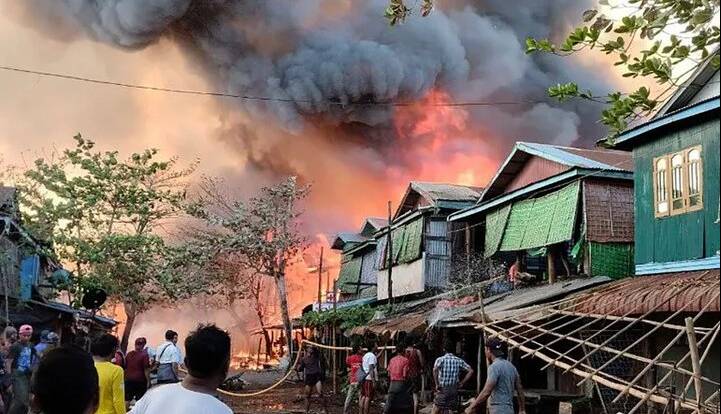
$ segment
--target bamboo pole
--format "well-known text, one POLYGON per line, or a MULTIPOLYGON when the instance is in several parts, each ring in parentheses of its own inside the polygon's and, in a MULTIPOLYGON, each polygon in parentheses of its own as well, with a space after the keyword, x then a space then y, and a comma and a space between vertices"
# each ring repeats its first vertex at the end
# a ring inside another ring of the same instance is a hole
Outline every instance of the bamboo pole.
POLYGON ((388 201, 388 239, 386 245, 387 268, 388 278, 387 282, 388 296, 388 303, 392 308, 393 302, 393 286, 392 277, 393 259, 394 261, 393 252, 392 230, 393 220, 391 210, 391 201, 388 201))
MULTIPOLYGON (((541 332, 541 334, 523 341, 518 345, 523 345, 529 342, 536 342, 535 338, 544 335, 550 335, 599 350, 633 359, 637 361, 649 364, 657 362, 653 360, 642 356, 629 353, 623 353, 623 352, 613 348, 596 344, 591 342, 587 342, 567 334, 562 335, 556 332, 536 327, 531 324, 519 321, 518 324, 526 325, 532 328, 528 331, 537 330, 541 332)), ((656 365, 681 373, 681 374, 692 375, 692 372, 682 368, 676 368, 673 364, 665 363, 657 363, 656 365)), ((523 357, 531 356, 532 358, 533 354, 524 354, 523 357)), ((549 343, 544 345, 549 348, 552 343, 549 343)), ((537 351, 541 351, 540 347, 537 351)))
MULTIPOLYGON (((600 318, 604 318, 610 320, 615 320, 631 322, 637 318, 601 314, 585 313, 560 310, 549 310, 550 313, 565 315, 574 315, 583 317, 600 318)), ((674 324, 665 324, 664 327, 666 328, 685 332, 686 328, 685 326, 674 324)), ((653 320, 643 320, 640 322, 654 326, 662 325, 661 323, 653 320)), ((697 333, 704 333, 710 330, 710 328, 696 327, 695 329, 697 333)), ((625 305, 621 305, 615 309, 618 309, 625 305)))
MULTIPOLYGON (((685 310, 688 305, 699 298, 706 293, 705 291, 701 292, 691 299, 685 302, 686 303, 663 321, 663 322, 667 322, 676 317, 685 310)), ((632 344, 625 348, 622 352, 625 353, 644 340, 662 327, 661 326, 657 326, 644 334, 632 344)), ((696 320, 703 313, 720 296, 718 292, 713 299, 706 304, 693 320, 696 320)), ((595 370, 600 371, 608 366, 620 356, 616 355, 608 360, 600 367, 595 370)), ((603 346, 607 344, 625 330, 630 329, 628 328, 634 324, 631 323, 618 332, 611 338, 604 343, 603 346)), ((597 351, 593 351, 584 357, 586 359, 597 351)), ((578 385, 585 382, 583 379, 578 385)), ((717 385, 719 384, 712 381, 709 381, 717 385)))
MULTIPOLYGON (((654 392, 672 375, 674 371, 670 371, 664 375, 664 377, 657 381, 653 388, 649 391, 645 397, 640 399, 640 400, 627 414, 633 414, 648 400, 648 396, 654 392)), ((710 331, 706 332, 699 343, 700 344, 704 343, 710 336, 709 344, 712 344, 715 339, 718 332, 719 323, 717 323, 716 326, 717 327, 715 331, 710 331)), ((673 365, 677 366, 683 364, 690 356, 690 350, 679 360, 673 365)), ((707 351, 711 349, 710 345, 707 347, 707 351)), ((686 387, 690 386, 690 381, 686 387)))
MULTIPOLYGON (((712 348, 712 345, 715 341, 718 336, 719 332, 719 327, 721 324, 717 322, 713 331, 708 331, 713 333, 703 354, 699 360, 702 366, 706 359, 712 348)), ((693 381, 693 378, 690 378, 686 384, 681 395, 686 395, 687 392, 693 381)), ((698 346, 701 346, 709 334, 710 333, 706 333, 698 343, 698 346)), ((690 351, 686 354, 690 356, 690 351)))
MULTIPOLYGON (((573 303, 573 306, 578 306, 585 303, 595 301, 597 295, 613 293, 624 288, 625 283, 619 283, 609 287, 604 285, 597 287, 598 290, 592 292, 588 292, 583 296, 577 298, 575 297, 571 297, 548 303, 543 306, 537 306, 529 307, 528 310, 503 318, 492 321, 497 325, 504 322, 514 322, 534 313, 537 313, 550 310, 554 307, 573 303)), ((501 329, 501 332, 505 334, 511 331, 508 329, 501 329)), ((487 318, 483 315, 484 320, 487 318)))
MULTIPOLYGON (((600 345, 604 346, 622 332, 637 323, 639 319, 644 319, 649 315, 654 312, 662 306, 664 306, 671 298, 671 296, 664 301, 659 303, 639 318, 633 321, 615 335, 600 345)), ((572 352, 580 347, 582 347, 586 344, 590 343, 590 340, 598 336, 602 332, 607 330, 618 322, 618 320, 614 320, 602 330, 598 331, 589 337, 584 339, 582 343, 576 345, 566 352, 568 353, 572 352)), ((623 317, 627 317, 635 312, 643 303, 637 303, 635 307, 627 311, 623 317)), ((571 334, 575 333, 591 325, 591 322, 571 332, 571 334)), ((558 338, 547 345, 549 346, 559 341, 558 338)), ((545 369, 553 364, 548 363, 541 369, 545 369)), ((590 354, 584 357, 586 360, 590 355, 590 354)), ((684 289, 688 289, 687 285, 684 289)), ((595 349, 591 354, 595 353, 595 349)), ((604 316, 602 320, 606 319, 604 316)), ((679 294, 680 292, 674 292, 679 294)))
MULTIPOLYGON (((578 332, 591 326, 596 323, 601 322, 606 319, 606 315, 601 315, 601 317, 595 320, 585 324, 578 328, 568 333, 562 337, 552 342, 548 345, 558 342, 566 337, 578 332)), ((561 325, 553 329, 559 329, 581 320, 585 318, 585 316, 577 316, 577 317, 568 322, 561 325)), ((612 311, 614 312, 620 310, 625 304, 620 304, 612 311)), ((543 334, 540 334, 530 339, 535 339, 541 336, 543 334)), ((521 358, 529 357, 529 354, 524 354, 521 358)), ((575 314, 578 315, 585 315, 581 313, 575 314)), ((551 314, 555 311, 550 310, 551 314)), ((562 315, 563 318, 568 315, 562 315)))
POLYGON ((687 329, 687 334, 691 356, 695 392, 696 399, 700 407, 702 401, 703 389, 702 374, 701 365, 697 341, 696 340, 696 335, 694 329, 694 319, 688 317, 684 319, 687 329))
MULTIPOLYGON (((531 348, 521 345, 516 341, 509 340, 508 337, 500 334, 500 327, 490 324, 488 325, 480 326, 479 329, 488 331, 484 328, 487 327, 492 326, 498 330, 499 334, 497 336, 517 349, 527 349, 530 353, 531 348)), ((567 355, 556 350, 548 347, 534 340, 533 344, 555 355, 557 360, 564 358, 572 363, 576 362, 576 360, 567 355)), ((593 370, 593 367, 580 361, 581 367, 587 370, 593 370)), ((607 376, 614 378, 613 376, 602 371, 598 376, 607 376)), ((644 392, 648 390, 639 386, 637 389, 644 392)), ((558 365, 551 364, 548 366, 556 366, 558 365)), ((541 371, 547 368, 540 368, 541 371)), ((536 351, 540 351, 538 348, 536 351)))
POLYGON ((477 357, 476 372, 476 379, 477 383, 476 392, 478 395, 481 391, 481 382, 482 378, 481 369, 482 364, 481 363, 484 356, 483 347, 484 339, 482 331, 478 337, 477 357))
MULTIPOLYGON (((691 286, 687 285, 682 288, 677 290, 673 295, 669 295, 667 299, 657 304, 651 309, 646 312, 639 318, 631 322, 602 343, 601 345, 605 346, 626 331, 637 324, 639 320, 644 319, 665 305, 674 297, 691 286)), ((584 343, 588 342, 612 326, 619 321, 612 321, 604 330, 597 332, 584 340, 584 343)), ((631 314, 643 304, 643 303, 638 302, 635 307, 627 312, 623 317, 627 317, 631 314)), ((584 356, 583 359, 588 359, 591 355, 595 354, 597 350, 594 350, 584 356)), ((578 345, 567 352, 570 352, 582 345, 578 345)))
MULTIPOLYGON (((657 361, 661 359, 666 352, 672 348, 685 333, 680 331, 654 358, 652 362, 642 369, 634 378, 629 384, 629 387, 636 383, 636 382, 642 378, 645 373, 649 371, 657 361)), ((710 301, 692 320, 697 320, 704 312, 710 305, 714 301, 710 301)), ((625 393, 623 392, 616 396, 613 402, 617 402, 621 397, 625 393)), ((712 383, 714 383, 712 380, 704 378, 706 380, 712 383)), ((693 371, 689 375, 695 375, 693 371)), ((629 348, 634 346, 633 343, 629 348)), ((639 339, 639 341, 643 339, 643 337, 639 339)), ((601 369, 605 366, 603 366, 599 369, 601 369)), ((719 385, 715 383, 715 385, 719 385)))
MULTIPOLYGON (((624 381, 609 374, 604 374, 612 379, 608 379, 596 374, 586 372, 570 365, 553 359, 541 353, 535 356, 542 360, 553 363, 553 365, 579 376, 588 378, 606 387, 619 391, 623 388, 624 381)), ((494 336, 499 336, 503 340, 513 345, 520 345, 515 341, 500 335, 500 332, 484 325, 482 329, 494 336)), ((653 395, 648 398, 654 402, 660 404, 667 404, 671 401, 669 398, 659 395, 653 395)), ((641 398, 646 394, 633 387, 628 393, 635 397, 641 398)), ((680 404, 683 408, 692 409, 697 408, 693 405, 682 401, 680 404)), ((517 348, 523 352, 529 352, 533 350, 525 346, 517 346, 517 348)))
MULTIPOLYGON (((498 324, 504 322, 515 321, 523 317, 526 317, 534 313, 538 313, 552 309, 557 306, 568 305, 578 306, 585 303, 595 301, 597 296, 601 294, 608 294, 623 289, 625 284, 623 283, 617 283, 612 286, 604 285, 593 287, 592 290, 581 296, 577 297, 572 296, 547 303, 542 306, 533 306, 524 311, 518 313, 514 313, 513 315, 495 320, 494 323, 498 324)), ((504 333, 508 331, 502 330, 504 333)))

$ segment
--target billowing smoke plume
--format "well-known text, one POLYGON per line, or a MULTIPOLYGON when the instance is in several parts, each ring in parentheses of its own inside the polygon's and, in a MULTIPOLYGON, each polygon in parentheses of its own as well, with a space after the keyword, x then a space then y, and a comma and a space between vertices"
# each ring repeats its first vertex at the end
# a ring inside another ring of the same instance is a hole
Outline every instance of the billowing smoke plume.
MULTIPOLYGON (((271 114, 290 133, 301 136, 309 124, 337 126, 364 135, 371 146, 379 146, 379 141, 392 141, 393 133, 382 128, 390 126, 396 108, 376 103, 417 100, 434 88, 443 88, 457 101, 535 101, 543 98, 545 89, 550 83, 585 77, 582 69, 565 61, 528 57, 523 52, 522 42, 527 35, 552 36, 564 32, 590 1, 539 1, 518 3, 501 0, 482 1, 474 8, 465 1, 440 2, 439 8, 428 18, 413 17, 404 25, 391 28, 381 16, 386 0, 353 1, 349 0, 250 0, 244 1, 222 0, 35 0, 28 3, 35 9, 39 6, 77 24, 96 39, 125 48, 142 48, 164 37, 175 39, 201 64, 219 87, 228 92, 278 99, 274 101, 246 101, 241 105, 250 115, 271 114), (375 127, 373 131, 363 130, 363 126, 375 127)), ((579 108, 558 108, 546 104, 531 104, 473 109, 471 121, 510 141, 521 138, 570 144, 581 135, 591 140, 599 135, 592 112, 578 114, 579 108)))

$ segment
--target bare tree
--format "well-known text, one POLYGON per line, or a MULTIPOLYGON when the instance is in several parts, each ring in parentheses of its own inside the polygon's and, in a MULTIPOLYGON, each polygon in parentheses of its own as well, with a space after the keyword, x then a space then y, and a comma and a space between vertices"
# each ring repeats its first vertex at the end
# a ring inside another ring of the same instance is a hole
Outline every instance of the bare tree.
MULTIPOLYGON (((236 265, 244 270, 244 275, 258 275, 272 278, 276 286, 285 333, 290 348, 292 344, 292 332, 287 297, 286 270, 290 261, 297 257, 305 249, 307 242, 299 227, 300 210, 299 205, 309 192, 309 186, 299 186, 295 177, 291 177, 276 185, 262 188, 257 195, 246 200, 235 200, 224 191, 218 180, 206 178, 201 185, 198 200, 190 209, 191 214, 204 220, 206 224, 218 231, 206 233, 206 243, 214 249, 219 257, 231 254, 236 265)), ((255 291, 261 293, 262 283, 255 291)))

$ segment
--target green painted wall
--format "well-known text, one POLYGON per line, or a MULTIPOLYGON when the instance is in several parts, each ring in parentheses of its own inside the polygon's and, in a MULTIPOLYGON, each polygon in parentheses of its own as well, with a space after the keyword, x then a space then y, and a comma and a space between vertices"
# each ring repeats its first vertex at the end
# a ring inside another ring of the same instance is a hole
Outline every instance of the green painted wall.
POLYGON ((635 252, 636 264, 682 261, 714 256, 720 247, 719 225, 716 221, 719 215, 719 175, 720 167, 719 144, 719 118, 693 123, 695 124, 671 128, 657 132, 657 138, 640 145, 634 149, 635 177, 635 237, 636 241, 635 252), (653 158, 678 151, 698 144, 702 145, 704 202, 704 210, 661 218, 654 218, 653 183, 653 158))

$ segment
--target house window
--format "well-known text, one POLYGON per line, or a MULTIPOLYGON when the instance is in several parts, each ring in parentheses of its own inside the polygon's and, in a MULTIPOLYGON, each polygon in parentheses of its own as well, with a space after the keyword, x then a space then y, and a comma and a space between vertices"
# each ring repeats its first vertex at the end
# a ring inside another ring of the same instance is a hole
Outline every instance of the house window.
POLYGON ((701 209, 703 205, 703 183, 702 148, 698 146, 687 149, 683 151, 655 158, 653 167, 655 217, 659 217, 680 214, 701 209))
POLYGON ((702 169, 701 148, 693 148, 687 152, 688 164, 687 172, 688 170, 689 196, 689 208, 692 209, 702 207, 702 169))
POLYGON ((669 210, 668 199, 667 173, 668 167, 668 163, 666 157, 663 157, 655 160, 654 178, 655 200, 655 206, 656 216, 660 216, 667 215, 669 210))

